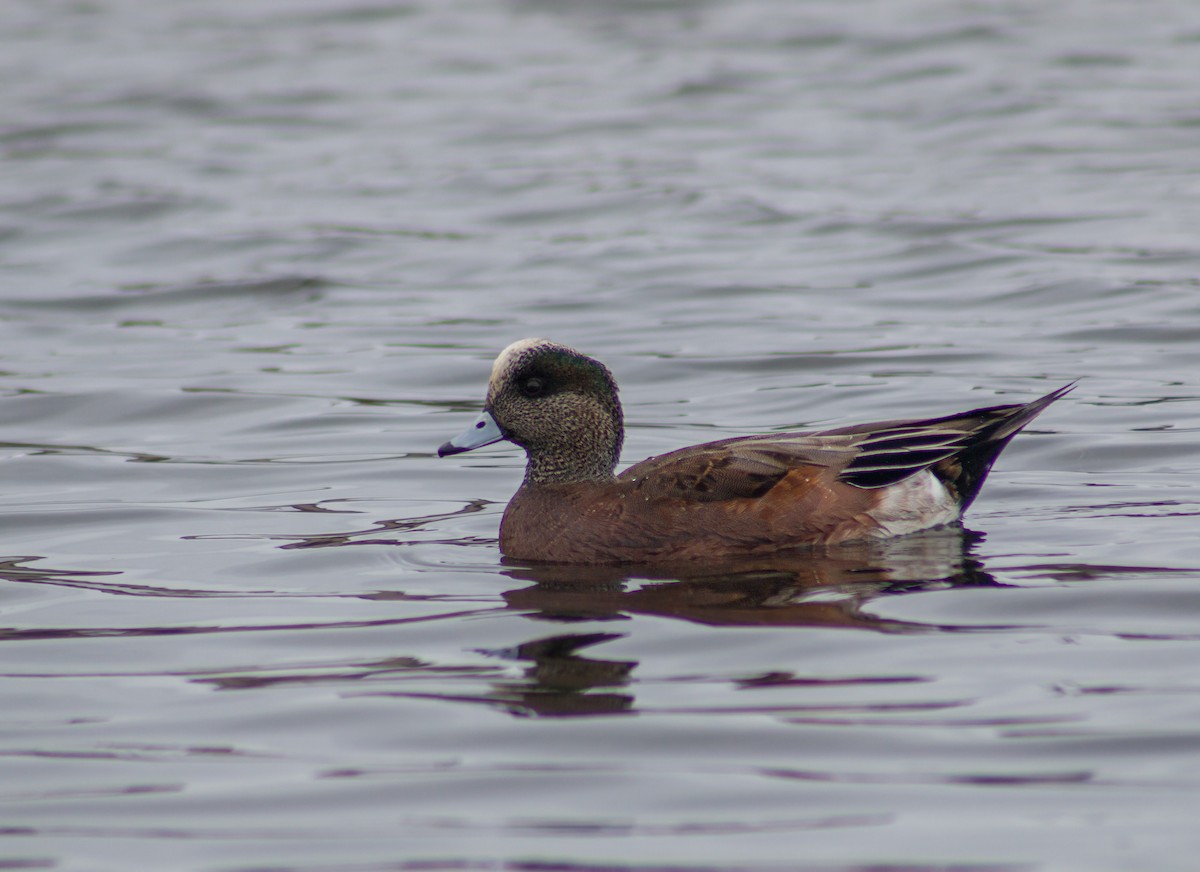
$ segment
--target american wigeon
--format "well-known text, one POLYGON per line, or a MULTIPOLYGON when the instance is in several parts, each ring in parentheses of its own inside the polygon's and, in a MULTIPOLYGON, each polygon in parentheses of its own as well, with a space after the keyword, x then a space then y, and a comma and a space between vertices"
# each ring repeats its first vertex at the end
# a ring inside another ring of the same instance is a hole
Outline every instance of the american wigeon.
POLYGON ((616 382, 605 365, 569 347, 544 339, 525 339, 504 348, 493 365, 483 411, 470 428, 438 449, 440 457, 466 451, 506 439, 526 449, 527 465, 524 480, 502 515, 499 546, 506 556, 523 561, 600 564, 669 562, 763 555, 800 547, 897 536, 955 522, 976 496, 996 457, 1015 434, 1074 386, 1070 384, 1029 403, 989 407, 940 418, 881 422, 806 433, 784 433, 737 437, 689 447, 651 458, 615 474, 625 431, 616 382))

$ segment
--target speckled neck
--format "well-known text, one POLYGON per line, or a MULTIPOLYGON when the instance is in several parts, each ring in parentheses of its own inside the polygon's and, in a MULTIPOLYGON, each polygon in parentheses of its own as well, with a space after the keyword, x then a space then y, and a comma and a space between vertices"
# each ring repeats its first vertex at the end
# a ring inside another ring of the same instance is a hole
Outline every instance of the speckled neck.
POLYGON ((564 431, 550 444, 524 445, 528 457, 524 483, 533 486, 555 483, 591 482, 608 482, 613 481, 623 442, 623 421, 619 404, 606 409, 611 415, 605 419, 587 421, 585 426, 578 426, 564 431))

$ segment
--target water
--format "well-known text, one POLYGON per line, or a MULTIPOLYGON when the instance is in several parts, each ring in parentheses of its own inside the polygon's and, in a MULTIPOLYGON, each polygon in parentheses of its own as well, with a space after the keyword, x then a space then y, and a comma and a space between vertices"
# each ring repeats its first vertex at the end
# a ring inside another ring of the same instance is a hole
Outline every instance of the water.
POLYGON ((0 412, 0 867, 90 870, 1001 870, 1193 869, 1200 767, 1200 567, 1197 431, 1200 19, 1190 3, 602 2, 55 2, 0 8, 0 412), (493 355, 512 340, 536 334, 574 344, 607 362, 621 381, 629 425, 625 460, 727 435, 937 413, 1031 398, 1077 377, 1083 381, 1006 451, 961 533, 949 530, 810 560, 710 567, 697 576, 504 565, 496 550, 497 521, 520 476, 521 456, 503 447, 438 461, 433 451, 478 409, 493 355))

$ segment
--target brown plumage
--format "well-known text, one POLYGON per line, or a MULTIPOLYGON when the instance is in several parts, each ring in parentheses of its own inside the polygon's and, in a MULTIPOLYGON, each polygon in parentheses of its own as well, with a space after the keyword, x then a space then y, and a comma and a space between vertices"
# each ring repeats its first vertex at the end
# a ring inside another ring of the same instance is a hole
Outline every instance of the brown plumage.
POLYGON ((518 560, 570 563, 652 563, 763 555, 799 547, 895 536, 954 522, 975 498, 995 458, 1014 435, 1074 385, 1068 385, 1028 404, 995 406, 941 418, 882 422, 811 433, 773 434, 732 438, 690 447, 647 459, 615 475, 623 437, 623 419, 614 378, 604 365, 566 346, 533 338, 512 344, 495 361, 483 413, 470 429, 438 450, 443 457, 507 438, 527 451, 525 480, 506 508, 500 530, 501 551, 518 560))

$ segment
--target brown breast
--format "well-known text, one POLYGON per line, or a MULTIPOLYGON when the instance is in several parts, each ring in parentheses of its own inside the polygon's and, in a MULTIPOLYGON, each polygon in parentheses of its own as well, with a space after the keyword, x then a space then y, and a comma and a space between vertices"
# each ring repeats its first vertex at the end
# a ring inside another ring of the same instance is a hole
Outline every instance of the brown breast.
POLYGON ((865 513, 879 501, 878 491, 859 489, 839 482, 831 469, 813 466, 794 466, 758 496, 721 496, 665 485, 660 479, 624 477, 605 483, 523 485, 510 502, 500 526, 500 546, 505 555, 520 560, 574 563, 662 562, 767 554, 790 548, 868 538, 877 533, 878 525, 865 513))

